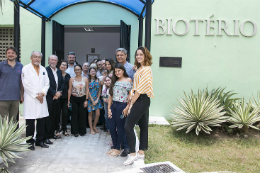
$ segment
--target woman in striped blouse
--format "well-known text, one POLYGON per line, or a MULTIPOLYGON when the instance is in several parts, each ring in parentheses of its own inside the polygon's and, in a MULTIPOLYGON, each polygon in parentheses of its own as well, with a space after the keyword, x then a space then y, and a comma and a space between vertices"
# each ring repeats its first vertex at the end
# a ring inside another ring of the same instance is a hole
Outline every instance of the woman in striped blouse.
POLYGON ((134 75, 134 80, 132 92, 132 96, 128 113, 129 113, 125 124, 125 129, 130 149, 130 153, 127 160, 124 163, 124 165, 128 165, 132 164, 135 160, 140 159, 144 159, 144 151, 147 147, 148 137, 148 118, 149 114, 150 98, 154 98, 153 89, 153 81, 151 68, 152 62, 152 57, 149 51, 144 47, 138 47, 135 54, 135 65, 138 69, 134 75), (138 124, 140 128, 140 144, 138 153, 136 155, 135 147, 136 139, 134 129, 135 124, 138 124))

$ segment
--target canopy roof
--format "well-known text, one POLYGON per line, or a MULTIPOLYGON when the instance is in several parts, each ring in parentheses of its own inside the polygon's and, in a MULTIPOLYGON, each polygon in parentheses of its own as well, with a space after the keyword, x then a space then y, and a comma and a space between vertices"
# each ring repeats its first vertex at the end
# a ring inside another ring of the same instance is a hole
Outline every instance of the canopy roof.
MULTIPOLYGON (((116 5, 126 9, 138 16, 143 15, 144 17, 145 13, 145 6, 146 0, 20 0, 20 6, 21 6, 35 14, 41 17, 50 18, 57 13, 65 8, 66 8, 73 5, 81 3, 93 2, 97 2, 108 3, 116 5)), ((153 3, 154 0, 152 0, 153 3)))

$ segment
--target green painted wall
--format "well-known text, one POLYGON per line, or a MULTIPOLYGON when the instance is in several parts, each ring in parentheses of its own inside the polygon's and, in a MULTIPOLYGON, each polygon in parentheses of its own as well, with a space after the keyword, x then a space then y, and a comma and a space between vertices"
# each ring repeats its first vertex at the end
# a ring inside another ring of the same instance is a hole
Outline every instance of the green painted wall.
MULTIPOLYGON (((20 41, 21 49, 21 62, 24 64, 28 64, 30 61, 30 57, 32 50, 39 51, 41 50, 41 19, 35 15, 28 11, 22 8, 20 8, 20 37, 21 43, 20 41)), ((3 6, 3 12, 4 13, 0 12, 0 27, 13 27, 14 19, 14 9, 13 4, 10 0, 5 0, 3 6)))
MULTIPOLYGON (((176 99, 183 95, 183 91, 188 92, 192 89, 194 90, 207 88, 212 89, 221 86, 238 93, 238 97, 244 97, 248 99, 259 90, 259 80, 258 75, 260 71, 258 64, 260 64, 260 50, 258 47, 260 39, 259 30, 254 37, 247 38, 241 35, 239 31, 239 37, 227 36, 223 31, 223 36, 216 36, 217 30, 215 28, 215 36, 205 36, 206 32, 206 21, 199 23, 199 30, 200 36, 194 36, 195 28, 195 22, 189 22, 190 30, 185 36, 177 36, 171 31, 172 35, 155 35, 156 31, 156 18, 164 19, 168 18, 172 19, 171 26, 177 19, 183 19, 187 21, 191 19, 201 19, 206 20, 213 14, 212 20, 228 20, 228 30, 232 35, 234 32, 234 24, 233 20, 240 20, 240 25, 243 21, 252 20, 260 27, 260 17, 258 10, 260 2, 253 0, 243 0, 239 1, 233 0, 226 1, 222 0, 195 0, 191 1, 185 0, 155 0, 152 7, 152 34, 151 53, 153 56, 153 63, 154 89, 155 97, 152 101, 150 112, 150 116, 163 116, 168 117, 173 104, 178 104, 176 99), (159 56, 182 57, 182 68, 167 68, 159 67, 159 56)), ((138 21, 136 16, 129 12, 119 7, 107 4, 99 3, 87 3, 72 6, 55 15, 52 19, 64 25, 120 25, 119 21, 123 20, 128 24, 132 25, 131 42, 131 62, 134 62, 134 53, 137 47, 138 37, 138 21)), ((27 11, 21 8, 21 55, 23 64, 29 63, 30 54, 32 50, 40 50, 41 38, 41 19, 27 11)), ((8 26, 13 25, 13 7, 11 1, 5 1, 3 16, 0 12, 0 26, 8 26)), ((46 55, 52 54, 52 29, 51 22, 47 22, 46 29, 46 55)), ((245 24, 245 33, 251 33, 252 29, 251 24, 245 24)), ((180 22, 177 26, 177 31, 183 32, 185 26, 180 22)), ((218 28, 218 21, 213 25, 218 28)))
MULTIPOLYGON (((134 53, 138 45, 138 18, 132 13, 120 7, 113 5, 105 3, 100 3, 92 2, 90 3, 86 3, 75 5, 63 10, 51 18, 63 25, 115 25, 120 26, 120 20, 123 20, 126 24, 131 25, 131 40, 130 47, 131 61, 133 63, 134 53)), ((52 22, 47 22, 46 29, 46 56, 52 53, 52 22)), ((67 53, 65 51, 65 56, 67 53)))
MULTIPOLYGON (((153 63, 154 87, 155 99, 152 100, 150 115, 157 116, 169 116, 173 103, 178 104, 176 99, 183 95, 183 91, 188 92, 192 89, 194 90, 207 88, 212 89, 220 86, 224 87, 228 90, 233 90, 238 93, 238 97, 244 97, 247 99, 257 92, 260 88, 260 83, 259 76, 260 70, 259 66, 260 62, 260 51, 259 46, 260 36, 259 29, 254 37, 246 38, 239 33, 239 37, 227 36, 224 32, 222 36, 205 36, 206 30, 206 22, 200 23, 200 36, 193 36, 195 31, 195 26, 194 22, 190 23, 190 30, 186 36, 178 36, 172 33, 172 36, 164 35, 160 36, 156 35, 156 23, 155 19, 159 18, 163 19, 170 18, 174 21, 181 19, 189 21, 191 19, 208 19, 214 13, 213 20, 223 19, 228 21, 229 25, 227 29, 232 35, 234 32, 234 26, 233 19, 240 20, 240 25, 243 21, 252 20, 260 27, 260 21, 259 8, 260 2, 253 0, 240 0, 242 1, 231 0, 227 1, 223 0, 214 0, 210 1, 206 0, 156 0, 153 5, 152 12, 152 37, 151 52, 153 56, 153 63), (182 57, 182 68, 159 68, 159 56, 182 57)), ((246 33, 252 33, 252 28, 249 23, 245 28, 246 33)), ((183 25, 180 23, 176 29, 180 32, 184 32, 183 25)), ((217 29, 218 22, 214 23, 217 29)))

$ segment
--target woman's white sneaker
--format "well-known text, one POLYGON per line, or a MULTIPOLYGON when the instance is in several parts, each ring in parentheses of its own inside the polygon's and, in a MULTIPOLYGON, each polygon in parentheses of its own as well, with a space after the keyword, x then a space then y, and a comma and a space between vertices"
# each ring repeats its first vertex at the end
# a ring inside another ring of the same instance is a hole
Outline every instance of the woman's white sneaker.
POLYGON ((127 160, 122 164, 126 165, 130 165, 134 163, 134 160, 135 162, 138 158, 138 155, 137 154, 134 156, 130 154, 128 154, 128 156, 127 160))
POLYGON ((144 160, 145 158, 145 154, 142 155, 138 153, 137 154, 138 159, 140 159, 144 160))

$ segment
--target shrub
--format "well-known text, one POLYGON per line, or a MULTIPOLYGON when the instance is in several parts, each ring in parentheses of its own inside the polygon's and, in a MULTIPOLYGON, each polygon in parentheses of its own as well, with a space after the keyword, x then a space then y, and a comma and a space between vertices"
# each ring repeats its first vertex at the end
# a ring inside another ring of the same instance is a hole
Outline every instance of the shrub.
POLYGON ((259 130, 258 128, 253 125, 254 124, 259 121, 260 121, 260 116, 259 114, 260 110, 260 106, 258 105, 259 106, 255 105, 255 107, 249 99, 249 103, 245 103, 244 98, 241 101, 241 103, 238 102, 234 103, 233 108, 234 109, 229 108, 229 115, 231 116, 228 121, 234 125, 228 126, 231 128, 238 128, 242 130, 242 131, 246 131, 249 127, 259 130))
POLYGON ((236 101, 240 100, 240 98, 231 98, 233 95, 237 94, 232 91, 224 92, 225 88, 218 87, 217 89, 214 89, 210 92, 207 91, 207 88, 206 90, 208 95, 209 95, 213 98, 218 100, 220 104, 220 106, 224 106, 224 109, 227 114, 229 112, 229 108, 233 109, 232 106, 233 108, 233 103, 236 101))
POLYGON ((216 97, 212 97, 212 94, 209 94, 207 90, 203 92, 202 93, 199 89, 197 95, 194 94, 192 90, 190 95, 187 95, 184 91, 184 99, 183 97, 179 100, 178 100, 181 105, 181 107, 174 105, 173 114, 170 115, 173 117, 172 125, 179 128, 177 130, 187 129, 186 133, 188 133, 195 128, 195 132, 198 136, 201 130, 208 134, 213 130, 208 126, 220 126, 220 123, 226 122, 227 118, 224 114, 227 113, 223 110, 225 106, 220 106, 220 102, 216 97))
MULTIPOLYGON (((0 117, 0 156, 2 159, 5 166, 8 167, 8 161, 15 163, 14 158, 22 158, 18 156, 15 153, 27 151, 29 151, 28 146, 29 148, 29 145, 25 143, 23 145, 22 143, 27 140, 31 138, 32 137, 21 138, 21 135, 25 128, 25 127, 24 123, 21 127, 17 128, 19 122, 9 121, 8 118, 1 118, 1 115, 0 117)), ((9 171, 4 168, 1 168, 0 170, 8 172, 9 171)))

